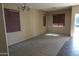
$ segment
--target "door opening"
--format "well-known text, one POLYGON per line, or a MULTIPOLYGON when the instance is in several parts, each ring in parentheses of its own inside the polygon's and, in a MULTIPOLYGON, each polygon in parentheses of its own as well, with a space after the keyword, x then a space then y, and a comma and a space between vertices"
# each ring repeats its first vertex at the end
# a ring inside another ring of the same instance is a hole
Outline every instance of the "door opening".
POLYGON ((72 36, 76 37, 79 37, 79 14, 75 14, 75 18, 74 29, 74 35, 72 36))

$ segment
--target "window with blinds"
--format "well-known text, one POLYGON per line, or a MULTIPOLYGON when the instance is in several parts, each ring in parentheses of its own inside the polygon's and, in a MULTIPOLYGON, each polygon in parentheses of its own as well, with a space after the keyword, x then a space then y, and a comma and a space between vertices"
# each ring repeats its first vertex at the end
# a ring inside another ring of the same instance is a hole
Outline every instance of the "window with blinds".
POLYGON ((53 27, 64 27, 65 25, 65 14, 57 14, 53 15, 53 27))
POLYGON ((13 32, 20 31, 20 18, 19 11, 11 9, 4 8, 6 9, 4 9, 5 17, 6 27, 6 31, 9 32, 13 32))

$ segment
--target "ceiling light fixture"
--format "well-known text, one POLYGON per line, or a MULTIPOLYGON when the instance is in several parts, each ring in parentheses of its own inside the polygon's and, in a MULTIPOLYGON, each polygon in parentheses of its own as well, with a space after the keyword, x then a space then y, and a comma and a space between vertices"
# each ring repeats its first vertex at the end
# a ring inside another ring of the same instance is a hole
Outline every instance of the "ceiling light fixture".
POLYGON ((18 9, 22 9, 24 11, 25 10, 29 11, 31 8, 31 6, 27 6, 26 3, 22 3, 18 5, 18 9))

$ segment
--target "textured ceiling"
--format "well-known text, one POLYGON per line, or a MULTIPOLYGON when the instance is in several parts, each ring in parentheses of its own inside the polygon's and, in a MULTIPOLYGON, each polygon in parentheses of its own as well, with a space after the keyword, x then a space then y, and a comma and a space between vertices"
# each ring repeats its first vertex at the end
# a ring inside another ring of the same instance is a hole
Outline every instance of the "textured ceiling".
POLYGON ((38 9, 45 11, 53 11, 66 8, 76 5, 79 5, 78 3, 26 3, 27 6, 31 6, 31 8, 38 9))

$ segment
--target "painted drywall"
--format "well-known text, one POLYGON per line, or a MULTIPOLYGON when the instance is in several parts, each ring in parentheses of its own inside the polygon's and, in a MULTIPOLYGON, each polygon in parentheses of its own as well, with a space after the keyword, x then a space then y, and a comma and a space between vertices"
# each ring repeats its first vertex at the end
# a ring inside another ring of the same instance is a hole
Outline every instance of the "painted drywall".
POLYGON ((62 10, 51 12, 49 12, 49 14, 47 18, 48 26, 47 24, 48 28, 48 32, 58 33, 63 34, 70 35, 70 30, 71 18, 71 9, 70 8, 68 9, 62 10), (51 26, 53 25, 53 15, 56 14, 63 14, 61 13, 65 13, 65 26, 63 27, 55 27, 51 26))
MULTIPOLYGON (((29 11, 25 10, 24 11, 20 9, 20 19, 21 31, 16 32, 8 33, 7 34, 8 45, 10 45, 20 42, 24 40, 27 40, 28 39, 36 36, 46 32, 46 27, 43 26, 43 16, 44 12, 37 10, 31 8, 29 11)), ((17 5, 18 4, 4 4, 5 9, 6 8, 18 10, 17 5)))
POLYGON ((6 41, 5 28, 4 24, 3 11, 2 4, 0 4, 0 55, 3 54, 4 56, 4 53, 7 54, 7 45, 6 41))
POLYGON ((77 6, 72 6, 72 13, 71 24, 71 35, 73 38, 74 31, 74 27, 75 15, 77 13, 79 13, 79 5, 75 5, 77 6))

